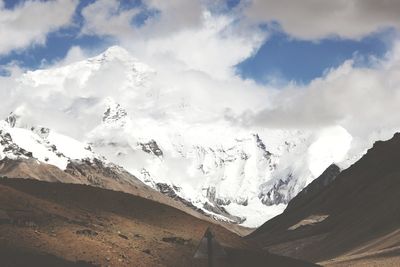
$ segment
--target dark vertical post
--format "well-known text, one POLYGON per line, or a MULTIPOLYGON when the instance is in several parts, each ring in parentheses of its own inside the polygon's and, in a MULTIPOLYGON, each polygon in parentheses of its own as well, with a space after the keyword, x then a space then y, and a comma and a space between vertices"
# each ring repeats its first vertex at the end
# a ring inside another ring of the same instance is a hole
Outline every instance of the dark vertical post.
POLYGON ((208 228, 207 233, 207 240, 208 256, 208 267, 213 267, 213 256, 212 239, 212 234, 210 230, 208 228))

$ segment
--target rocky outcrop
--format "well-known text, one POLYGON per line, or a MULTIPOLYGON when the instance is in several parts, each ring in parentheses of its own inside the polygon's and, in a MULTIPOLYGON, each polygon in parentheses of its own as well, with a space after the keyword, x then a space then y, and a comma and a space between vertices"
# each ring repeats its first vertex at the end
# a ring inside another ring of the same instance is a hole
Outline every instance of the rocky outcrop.
POLYGON ((290 197, 287 192, 291 189, 288 188, 289 181, 293 178, 292 177, 291 173, 285 180, 280 179, 275 183, 273 185, 271 189, 269 185, 264 188, 262 187, 260 192, 259 197, 263 204, 271 206, 272 205, 282 204, 286 204, 290 201, 290 197))
POLYGON ((0 144, 3 148, 3 153, 10 158, 25 157, 27 158, 32 157, 32 152, 27 151, 16 144, 14 143, 10 134, 1 130, 0 131, 0 144))
POLYGON ((125 125, 126 121, 125 120, 128 115, 127 111, 119 104, 115 102, 110 98, 108 98, 106 102, 106 110, 103 115, 103 123, 110 124, 114 124, 118 123, 121 127, 125 125))
POLYGON ((215 203, 209 202, 204 203, 201 209, 190 202, 183 198, 179 194, 180 188, 176 186, 172 186, 165 183, 156 183, 156 187, 158 191, 172 198, 181 202, 187 206, 201 213, 212 217, 216 220, 220 221, 224 221, 235 224, 240 224, 246 219, 238 216, 234 216, 230 214, 221 206, 215 203), (204 212, 205 210, 211 212, 212 214, 204 212))
POLYGON ((162 157, 163 156, 163 152, 162 151, 159 147, 155 140, 153 140, 153 139, 146 143, 139 143, 139 144, 144 152, 151 154, 152 154, 158 157, 162 157))
POLYGON ((48 138, 50 131, 50 129, 45 127, 33 127, 30 129, 34 132, 43 139, 44 139, 48 138))
POLYGON ((8 117, 4 120, 9 124, 10 127, 15 127, 17 122, 18 116, 12 112, 7 116, 8 117))

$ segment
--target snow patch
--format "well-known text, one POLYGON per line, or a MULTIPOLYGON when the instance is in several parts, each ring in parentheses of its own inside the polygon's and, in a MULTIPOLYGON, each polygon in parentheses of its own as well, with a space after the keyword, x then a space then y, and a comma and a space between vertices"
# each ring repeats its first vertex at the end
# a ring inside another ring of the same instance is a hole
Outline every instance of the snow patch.
POLYGON ((224 207, 230 214, 238 216, 242 216, 247 219, 240 225, 247 227, 254 228, 258 227, 267 221, 278 215, 282 213, 286 207, 286 204, 281 204, 269 206, 263 205, 259 199, 250 199, 247 206, 245 206, 234 203, 224 206, 224 207))

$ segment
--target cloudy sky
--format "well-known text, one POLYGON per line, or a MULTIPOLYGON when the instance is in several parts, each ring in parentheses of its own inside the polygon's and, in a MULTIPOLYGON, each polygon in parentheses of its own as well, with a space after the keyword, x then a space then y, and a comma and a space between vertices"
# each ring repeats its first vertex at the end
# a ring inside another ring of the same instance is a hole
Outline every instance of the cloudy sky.
POLYGON ((237 99, 232 106, 243 101, 243 109, 231 111, 228 103, 226 118, 238 124, 278 128, 307 128, 338 124, 342 125, 353 135, 366 135, 377 129, 399 129, 398 105, 400 101, 400 46, 398 41, 400 26, 400 0, 351 0, 322 1, 316 0, 174 0, 170 1, 158 0, 90 0, 86 1, 70 0, 39 1, 31 0, 0 0, 0 96, 7 96, 12 88, 10 80, 23 71, 51 67, 66 64, 98 54, 111 45, 119 45, 127 49, 140 60, 161 71, 168 69, 168 82, 172 83, 181 78, 182 71, 193 73, 185 79, 185 83, 197 85, 196 90, 207 87, 206 96, 213 98, 212 94, 237 94, 237 99), (259 90, 267 92, 264 100, 258 95, 259 90), (247 109, 256 104, 258 109, 247 109), (224 85, 228 87, 216 92, 224 85))

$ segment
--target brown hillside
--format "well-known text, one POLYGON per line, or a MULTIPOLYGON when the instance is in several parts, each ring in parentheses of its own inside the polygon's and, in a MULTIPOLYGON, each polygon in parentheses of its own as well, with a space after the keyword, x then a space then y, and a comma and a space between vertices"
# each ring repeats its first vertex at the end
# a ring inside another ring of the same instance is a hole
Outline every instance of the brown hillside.
POLYGON ((210 226, 216 234, 217 239, 225 248, 229 257, 222 266, 313 266, 309 264, 260 251, 237 235, 218 225, 199 219, 172 207, 140 197, 125 193, 102 189, 84 185, 42 182, 33 180, 13 179, 1 179, 0 184, 0 252, 1 266, 88 266, 92 265, 109 266, 203 266, 198 262, 193 262, 193 255, 205 230, 210 226))
POLYGON ((400 135, 396 134, 391 140, 384 142, 377 142, 362 159, 348 169, 339 174, 336 179, 317 193, 313 189, 311 195, 293 199, 286 211, 265 224, 248 236, 249 240, 255 241, 269 251, 315 262, 323 261, 323 265, 353 266, 357 264, 368 267, 370 262, 376 266, 400 266, 400 135), (308 201, 303 201, 306 197, 308 201))

